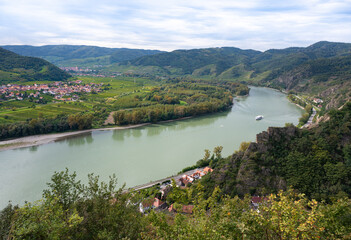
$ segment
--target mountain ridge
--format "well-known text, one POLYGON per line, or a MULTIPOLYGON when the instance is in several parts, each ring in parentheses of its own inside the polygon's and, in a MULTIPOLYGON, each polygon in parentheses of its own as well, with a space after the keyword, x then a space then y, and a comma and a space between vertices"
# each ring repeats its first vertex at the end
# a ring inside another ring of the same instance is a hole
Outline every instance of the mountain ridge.
POLYGON ((20 55, 0 47, 0 83, 9 83, 15 81, 24 81, 41 80, 58 81, 67 80, 70 76, 69 74, 63 71, 51 63, 45 60, 39 58, 22 56, 20 55))
POLYGON ((4 45, 3 48, 14 52, 21 55, 27 56, 44 58, 45 60, 49 61, 54 64, 61 66, 69 66, 71 60, 75 60, 79 63, 82 62, 84 63, 83 59, 93 58, 97 58, 96 64, 100 64, 99 63, 100 58, 104 58, 103 64, 109 64, 127 60, 145 55, 158 53, 163 52, 158 50, 137 49, 121 48, 113 48, 93 46, 83 45, 45 45, 41 46, 21 45, 4 45))

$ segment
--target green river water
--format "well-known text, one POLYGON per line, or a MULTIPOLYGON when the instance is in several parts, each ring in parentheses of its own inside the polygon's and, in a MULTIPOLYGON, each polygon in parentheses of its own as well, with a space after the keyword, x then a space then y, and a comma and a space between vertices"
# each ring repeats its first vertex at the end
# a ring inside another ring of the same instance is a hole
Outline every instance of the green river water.
POLYGON ((9 200, 16 204, 23 204, 25 200, 31 201, 40 199, 42 192, 54 171, 62 171, 67 167, 71 172, 76 171, 79 179, 86 182, 88 173, 93 173, 100 176, 102 180, 108 180, 108 176, 115 173, 118 178, 119 184, 125 183, 129 187, 166 177, 175 174, 185 167, 192 165, 204 156, 204 149, 212 150, 217 146, 223 146, 222 156, 227 156, 236 151, 242 141, 255 141, 255 135, 271 126, 284 126, 286 122, 296 124, 303 111, 287 100, 286 95, 271 89, 265 88, 251 87, 250 96, 236 99, 233 108, 225 113, 221 113, 184 120, 146 126, 132 129, 104 131, 95 131, 91 133, 66 139, 43 145, 0 152, 0 209, 6 206, 9 200), (260 121, 255 120, 256 115, 263 115, 264 119, 260 121))

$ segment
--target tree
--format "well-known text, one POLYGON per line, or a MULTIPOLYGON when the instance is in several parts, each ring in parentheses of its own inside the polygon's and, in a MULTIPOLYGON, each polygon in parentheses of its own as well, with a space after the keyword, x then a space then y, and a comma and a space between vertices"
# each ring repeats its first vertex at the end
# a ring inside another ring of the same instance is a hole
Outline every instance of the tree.
POLYGON ((55 172, 52 178, 52 182, 48 183, 49 188, 43 192, 43 199, 34 203, 29 203, 15 211, 12 227, 11 236, 15 239, 119 239, 123 238, 130 239, 138 239, 143 228, 141 217, 134 202, 133 202, 128 194, 123 194, 123 188, 117 188, 117 180, 115 176, 110 177, 110 181, 106 183, 99 181, 99 177, 92 174, 88 174, 88 183, 86 186, 76 180, 76 173, 71 174, 67 171, 55 172))
POLYGON ((222 146, 218 146, 216 147, 215 147, 213 151, 215 155, 217 160, 221 159, 222 158, 221 153, 223 149, 223 147, 222 146))
POLYGON ((12 229, 10 236, 15 239, 71 239, 71 235, 75 236, 78 229, 78 225, 84 220, 77 212, 75 208, 69 212, 63 208, 59 200, 53 196, 48 196, 43 200, 38 201, 33 204, 29 203, 17 210, 15 214, 12 229))
POLYGON ((11 223, 15 212, 18 208, 18 206, 13 206, 10 202, 4 209, 0 211, 0 239, 9 239, 9 235, 11 227, 11 223))
POLYGON ((125 123, 125 111, 121 110, 123 111, 118 111, 113 114, 113 117, 115 124, 120 125, 126 124, 125 123))
POLYGON ((203 161, 208 161, 210 157, 210 153, 212 153, 207 149, 203 150, 205 151, 205 154, 203 158, 203 161))
POLYGON ((69 174, 69 171, 66 167, 66 171, 55 172, 51 178, 51 182, 47 183, 49 188, 43 191, 43 197, 46 198, 55 197, 59 203, 63 206, 63 209, 68 209, 75 203, 82 199, 83 197, 82 195, 85 189, 84 185, 78 180, 75 180, 77 176, 75 172, 73 174, 69 174))

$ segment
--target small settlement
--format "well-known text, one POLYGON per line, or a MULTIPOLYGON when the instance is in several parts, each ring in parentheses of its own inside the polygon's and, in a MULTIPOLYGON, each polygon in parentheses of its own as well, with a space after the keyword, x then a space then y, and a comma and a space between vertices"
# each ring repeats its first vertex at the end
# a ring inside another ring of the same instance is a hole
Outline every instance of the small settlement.
MULTIPOLYGON (((176 212, 175 208, 174 208, 173 204, 169 205, 166 202, 167 195, 172 191, 171 181, 167 181, 160 186, 160 194, 158 194, 153 198, 148 198, 142 201, 139 205, 139 209, 141 213, 145 213, 152 209, 159 210, 157 211, 162 211, 176 212)), ((181 188, 185 188, 191 183, 199 179, 205 175, 213 171, 213 169, 209 167, 206 167, 202 169, 198 169, 190 175, 183 174, 180 178, 173 179, 176 181, 176 186, 181 188)), ((180 213, 192 214, 194 205, 183 205, 180 213)))
MULTIPOLYGON (((139 204, 139 211, 144 214, 147 214, 152 208, 156 211, 165 211, 170 213, 174 213, 176 212, 184 214, 192 214, 193 212, 194 205, 180 205, 176 210, 174 204, 169 205, 166 201, 168 194, 172 191, 173 187, 170 180, 169 180, 162 183, 159 188, 160 190, 155 196, 146 198, 141 202, 139 204)), ((190 184, 197 180, 202 178, 205 175, 213 171, 213 169, 209 167, 206 167, 202 169, 196 169, 192 174, 188 175, 185 174, 180 177, 179 176, 174 178, 176 185, 176 187, 181 188, 186 188, 190 184)), ((265 197, 256 196, 252 196, 250 204, 252 208, 258 211, 259 205, 263 202, 269 200, 265 197)))
POLYGON ((41 100, 43 95, 55 96, 54 97, 55 100, 66 101, 71 101, 78 100, 78 96, 77 93, 83 93, 100 92, 101 90, 102 83, 98 84, 93 83, 87 84, 82 84, 82 81, 78 80, 77 81, 67 82, 56 82, 48 84, 39 84, 27 85, 9 84, 0 86, 0 99, 7 100, 19 100, 21 101, 27 98, 31 99, 36 98, 41 100))
POLYGON ((102 77, 102 78, 109 77, 115 77, 120 76, 123 74, 120 72, 102 72, 99 70, 96 69, 103 67, 102 65, 94 65, 92 70, 91 68, 80 67, 74 66, 76 67, 60 67, 60 69, 70 73, 71 74, 75 76, 83 76, 102 77))
POLYGON ((317 107, 321 108, 322 106, 323 100, 318 98, 314 98, 312 99, 313 103, 318 104, 317 107))

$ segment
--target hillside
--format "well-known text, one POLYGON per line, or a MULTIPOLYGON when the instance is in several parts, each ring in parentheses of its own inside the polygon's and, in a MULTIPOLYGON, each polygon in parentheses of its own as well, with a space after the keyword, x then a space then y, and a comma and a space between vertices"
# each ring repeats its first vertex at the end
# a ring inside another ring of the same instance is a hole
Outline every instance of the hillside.
MULTIPOLYGON (((196 70, 204 67, 210 65, 214 65, 215 69, 214 74, 217 76, 225 70, 234 65, 248 62, 250 58, 251 58, 259 54, 260 52, 252 50, 242 50, 237 48, 227 47, 222 48, 195 49, 191 50, 177 50, 170 53, 163 53, 151 56, 146 56, 126 62, 120 64, 130 64, 138 66, 155 66, 167 68, 176 68, 181 69, 181 74, 192 74, 196 70)), ((205 69, 200 73, 203 75, 210 75, 210 72, 205 69)))
POLYGON ((339 107, 347 101, 351 99, 351 55, 344 56, 325 59, 320 59, 309 61, 281 74, 277 77, 271 80, 264 80, 263 83, 269 86, 283 88, 289 91, 302 92, 311 95, 317 96, 327 102, 326 109, 339 107))
MULTIPOLYGON (((145 56, 126 62, 122 62, 121 65, 131 64, 137 66, 156 66, 166 68, 180 68, 182 74, 199 74, 200 71, 202 75, 212 75, 214 72, 206 70, 215 67, 215 76, 219 75, 223 72, 235 66, 240 65, 245 66, 246 71, 254 73, 253 75, 261 74, 268 71, 271 74, 265 79, 272 79, 283 72, 294 68, 308 61, 324 58, 330 58, 338 56, 346 56, 351 54, 351 44, 347 43, 319 42, 305 48, 292 47, 285 49, 273 49, 262 52, 251 50, 243 50, 231 47, 185 50, 178 50, 149 56, 145 56)), ((239 76, 228 76, 228 78, 234 78, 239 76)), ((250 77, 246 80, 250 80, 251 76, 250 77)))
POLYGON ((157 50, 130 49, 126 48, 110 48, 93 46, 75 45, 53 45, 39 46, 17 45, 6 45, 8 46, 3 46, 3 48, 24 56, 39 57, 45 59, 50 62, 56 65, 61 66, 80 66, 107 65, 140 57, 146 55, 156 54, 162 52, 157 50))
POLYGON ((108 48, 89 46, 55 45, 38 47, 28 46, 4 46, 22 55, 41 57, 59 66, 68 66, 91 67, 103 72, 119 72, 141 76, 151 77, 155 76, 163 78, 182 76, 193 78, 224 80, 260 85, 301 93, 322 99, 326 103, 322 105, 326 109, 341 106, 346 100, 351 98, 350 85, 350 65, 351 43, 338 43, 322 41, 307 47, 292 47, 284 49, 271 49, 264 52, 252 50, 243 50, 238 48, 230 47, 184 50, 178 50, 171 52, 164 52, 152 50, 113 48, 108 48))
MULTIPOLYGON (((187 75, 194 78, 207 78, 219 80, 228 80, 272 87, 286 90, 287 91, 291 90, 297 92, 320 97, 327 102, 326 108, 336 107, 340 107, 345 100, 350 99, 350 69, 351 43, 336 43, 323 41, 314 44, 308 47, 294 47, 283 49, 273 49, 262 52, 251 50, 243 50, 236 48, 219 48, 184 50, 180 50, 143 57, 120 63, 120 65, 137 67, 145 69, 147 67, 152 68, 158 68, 158 74, 163 71, 165 76, 187 75)), ((137 70, 134 72, 139 74, 142 72, 137 70)), ((153 74, 152 71, 147 74, 153 74)))
POLYGON ((66 80, 71 76, 52 64, 44 60, 39 58, 29 57, 25 57, 4 49, 0 47, 0 84, 8 83, 14 81, 32 81, 36 80, 38 81, 42 80, 55 81, 59 81, 66 80))

